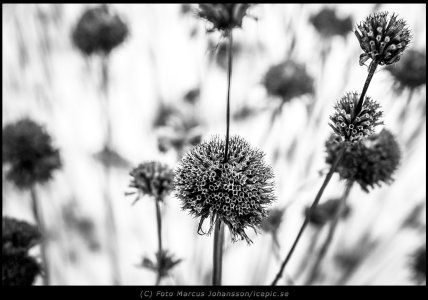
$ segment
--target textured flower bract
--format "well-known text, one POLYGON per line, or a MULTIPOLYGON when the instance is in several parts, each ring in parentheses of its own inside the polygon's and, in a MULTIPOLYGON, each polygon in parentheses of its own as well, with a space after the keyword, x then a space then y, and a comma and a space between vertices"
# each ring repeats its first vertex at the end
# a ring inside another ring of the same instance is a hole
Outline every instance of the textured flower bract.
POLYGON ((205 219, 210 218, 210 229, 208 233, 212 231, 215 222, 222 221, 229 227, 233 242, 239 238, 251 242, 244 230, 248 227, 256 230, 267 215, 266 206, 272 203, 275 199, 274 193, 273 173, 270 167, 265 164, 263 151, 251 148, 249 143, 240 137, 235 136, 229 139, 229 147, 228 160, 224 163, 225 141, 215 137, 196 146, 184 156, 175 173, 175 195, 182 201, 182 208, 189 211, 192 216, 200 218, 198 233, 202 231, 202 225, 205 219))
POLYGON ((406 25, 406 22, 402 19, 398 19, 397 15, 393 14, 389 16, 389 12, 380 12, 369 15, 364 21, 357 25, 354 32, 364 53, 360 54, 360 65, 363 65, 369 58, 377 62, 381 65, 388 65, 399 61, 402 54, 410 42, 411 38, 410 31, 406 25))

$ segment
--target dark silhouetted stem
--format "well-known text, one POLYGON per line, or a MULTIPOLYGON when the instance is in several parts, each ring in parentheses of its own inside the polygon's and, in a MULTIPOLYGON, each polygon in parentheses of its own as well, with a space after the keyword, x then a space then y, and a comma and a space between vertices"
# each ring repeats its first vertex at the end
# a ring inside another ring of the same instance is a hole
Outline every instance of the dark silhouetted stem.
POLYGON ((219 220, 217 220, 215 226, 214 236, 213 259, 213 286, 219 286, 221 285, 222 277, 222 259, 224 239, 224 224, 219 220))
POLYGON ((45 285, 50 285, 50 270, 49 266, 47 253, 46 248, 46 241, 47 233, 44 226, 42 213, 41 213, 38 201, 37 192, 36 194, 35 186, 30 187, 31 202, 33 214, 40 232, 42 237, 40 248, 44 267, 43 270, 44 270, 43 283, 45 285))
POLYGON ((305 219, 303 223, 293 244, 281 266, 279 271, 271 284, 273 286, 275 286, 280 278, 281 278, 286 266, 290 260, 299 241, 306 227, 309 222, 310 217, 318 204, 325 189, 329 182, 339 163, 343 156, 344 151, 346 147, 343 146, 338 155, 335 161, 332 165, 326 177, 311 206, 309 211, 306 215, 305 219))
POLYGON ((357 116, 361 111, 365 96, 373 76, 378 65, 378 63, 376 60, 372 60, 372 61, 370 64, 367 77, 362 91, 358 102, 356 107, 356 111, 355 116, 357 116))
POLYGON ((228 51, 228 64, 227 85, 227 97, 226 118, 226 142, 225 147, 224 162, 227 162, 228 158, 229 141, 230 121, 230 98, 231 82, 232 70, 233 48, 233 39, 232 30, 230 30, 227 35, 228 37, 229 42, 228 51))
POLYGON ((155 199, 156 207, 157 224, 158 244, 158 272, 156 281, 156 285, 159 285, 161 278, 161 271, 162 273, 161 266, 161 261, 160 261, 163 254, 162 243, 162 225, 161 218, 160 201, 159 199, 155 199))
POLYGON ((332 241, 339 221, 345 210, 346 206, 346 202, 353 184, 353 181, 348 181, 346 185, 345 190, 341 198, 339 206, 331 223, 329 230, 328 235, 318 254, 312 269, 309 277, 307 281, 307 285, 311 284, 315 280, 318 275, 320 266, 330 246, 332 241))

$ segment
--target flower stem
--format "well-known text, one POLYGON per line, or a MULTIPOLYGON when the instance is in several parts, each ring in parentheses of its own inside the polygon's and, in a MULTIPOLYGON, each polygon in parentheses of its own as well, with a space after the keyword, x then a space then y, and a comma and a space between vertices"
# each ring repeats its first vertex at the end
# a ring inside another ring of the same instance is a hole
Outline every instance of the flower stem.
POLYGON ((224 162, 227 162, 228 158, 229 141, 230 119, 230 98, 231 82, 232 70, 233 48, 233 37, 232 30, 230 30, 227 34, 229 42, 228 51, 228 65, 227 86, 227 97, 226 118, 226 140, 224 158, 224 162))
POLYGON ((213 258, 213 286, 219 286, 221 285, 222 275, 222 256, 223 252, 224 234, 224 224, 219 220, 218 219, 215 225, 214 237, 213 258))
POLYGON ((162 228, 161 217, 160 204, 160 200, 156 199, 155 198, 156 208, 157 223, 158 243, 158 272, 156 282, 156 286, 159 285, 162 275, 161 272, 162 271, 161 268, 160 262, 162 255, 163 250, 162 249, 162 228))
POLYGON ((317 256, 316 260, 306 284, 307 285, 311 284, 316 278, 319 272, 319 268, 324 258, 331 243, 339 221, 345 210, 346 206, 346 201, 348 197, 353 184, 352 180, 347 182, 347 183, 338 208, 332 221, 329 230, 328 235, 317 256))
POLYGON ((338 155, 335 161, 332 165, 320 189, 317 194, 309 211, 306 215, 305 219, 292 246, 287 255, 281 266, 279 271, 271 284, 273 286, 275 286, 282 275, 286 266, 288 263, 302 235, 309 222, 310 217, 318 204, 319 200, 320 200, 323 193, 331 178, 339 163, 343 156, 345 150, 345 146, 343 146, 338 155))
POLYGON ((44 226, 43 219, 39 206, 38 199, 36 191, 35 186, 32 186, 30 189, 31 201, 33 214, 42 236, 41 245, 41 254, 44 266, 44 272, 43 281, 44 285, 49 285, 50 283, 50 273, 46 248, 46 231, 44 226))
POLYGON ((378 66, 378 62, 376 60, 372 60, 369 66, 369 72, 367 77, 365 83, 355 110, 356 111, 355 115, 358 116, 358 115, 361 111, 364 100, 365 95, 368 89, 370 83, 377 67, 378 66))

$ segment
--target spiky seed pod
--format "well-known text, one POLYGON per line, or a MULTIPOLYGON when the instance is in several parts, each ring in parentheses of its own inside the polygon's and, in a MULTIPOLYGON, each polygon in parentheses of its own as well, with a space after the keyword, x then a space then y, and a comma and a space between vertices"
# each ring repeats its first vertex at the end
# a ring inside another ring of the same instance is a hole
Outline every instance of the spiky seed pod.
POLYGON ((394 83, 393 87, 395 91, 401 93, 405 88, 412 90, 426 84, 426 52, 410 49, 403 57, 401 62, 395 66, 389 66, 387 69, 392 76, 394 83))
POLYGON ((415 253, 413 257, 412 266, 413 271, 415 280, 419 283, 426 282, 426 245, 420 247, 415 253))
POLYGON ((28 256, 26 252, 16 252, 18 253, 8 254, 2 253, 2 286, 31 286, 33 283, 36 277, 40 272, 41 268, 37 261, 32 257, 28 256))
POLYGON ((402 54, 410 42, 411 38, 410 31, 406 25, 406 22, 402 19, 398 19, 394 12, 390 17, 388 12, 379 12, 370 15, 355 28, 354 32, 364 53, 361 54, 359 62, 361 66, 369 59, 374 60, 381 65, 388 65, 399 61, 402 54))
POLYGON ((165 164, 155 161, 151 161, 140 164, 129 173, 132 178, 129 186, 134 189, 137 194, 137 200, 142 196, 146 195, 154 197, 158 201, 163 201, 164 197, 168 195, 171 191, 173 187, 173 182, 174 174, 172 170, 165 164))
MULTIPOLYGON (((390 131, 383 129, 379 134, 375 134, 360 143, 356 143, 346 147, 343 157, 339 163, 336 172, 340 175, 341 179, 345 179, 359 184, 364 191, 369 192, 369 187, 374 188, 375 185, 380 186, 382 182, 389 184, 393 181, 393 175, 399 165, 401 157, 401 153, 400 148, 394 136, 390 131)), ((326 162, 331 165, 335 160, 344 145, 338 141, 338 138, 333 135, 326 141, 326 149, 327 153, 326 162)))
MULTIPOLYGON (((342 199, 331 199, 317 206, 309 217, 309 223, 317 227, 323 227, 328 222, 333 220, 340 206, 342 199)), ((349 206, 346 206, 341 217, 345 218, 349 213, 350 209, 349 206)), ((310 206, 305 209, 305 215, 308 215, 310 210, 310 206)))
POLYGON ((310 23, 314 26, 321 36, 328 38, 330 38, 336 35, 345 37, 352 29, 353 23, 351 17, 341 18, 338 17, 335 10, 331 8, 324 8, 316 14, 311 16, 309 19, 310 23))
POLYGON ((243 138, 236 136, 229 139, 228 161, 224 162, 225 141, 215 137, 196 146, 184 156, 175 173, 175 195, 182 201, 182 208, 189 211, 191 215, 200 219, 198 233, 204 234, 201 228, 205 219, 210 218, 210 227, 208 234, 212 231, 214 225, 217 220, 224 222, 230 229, 232 241, 236 241, 238 237, 252 243, 245 232, 247 226, 256 230, 267 215, 266 206, 270 204, 275 200, 274 192, 273 174, 272 169, 264 163, 264 153, 258 149, 254 149, 243 138))
POLYGON ((335 134, 340 137, 342 141, 353 143, 358 142, 374 133, 376 126, 384 124, 380 119, 383 113, 380 109, 380 105, 374 100, 367 96, 365 98, 360 112, 356 115, 356 108, 360 95, 356 92, 349 92, 337 102, 334 107, 334 113, 330 117, 331 123, 329 123, 335 134))
POLYGON ((163 250, 162 252, 157 252, 156 255, 156 262, 154 262, 150 259, 146 257, 143 258, 142 265, 143 268, 146 268, 156 272, 160 272, 161 279, 167 276, 169 276, 168 275, 172 269, 173 268, 183 260, 181 259, 174 259, 174 255, 170 254, 167 250, 163 250))
POLYGON ((14 218, 6 217, 2 217, 2 236, 3 254, 8 253, 21 252, 25 252, 40 241, 41 236, 38 228, 24 221, 21 221, 14 218))
POLYGON ((30 119, 26 118, 9 124, 4 127, 2 136, 3 140, 3 163, 10 166, 6 174, 7 179, 11 180, 18 188, 30 188, 36 183, 44 183, 51 179, 53 171, 61 167, 61 163, 58 149, 53 148, 50 135, 39 125, 30 119))
POLYGON ((73 43, 86 55, 90 55, 96 53, 109 54, 112 50, 123 42, 129 34, 129 30, 127 24, 116 14, 109 9, 108 5, 104 4, 96 7, 88 8, 82 15, 73 31, 72 35, 73 43))
POLYGON ((291 60, 287 60, 276 65, 271 66, 265 75, 263 81, 263 83, 269 95, 281 98, 284 102, 292 100, 294 98, 307 94, 314 94, 314 79, 308 74, 304 65, 291 60))
POLYGON ((198 13, 201 18, 205 19, 211 23, 213 27, 210 31, 217 30, 225 32, 230 30, 234 28, 238 28, 242 26, 242 22, 247 13, 247 11, 251 4, 245 3, 204 3, 199 5, 199 9, 198 13))

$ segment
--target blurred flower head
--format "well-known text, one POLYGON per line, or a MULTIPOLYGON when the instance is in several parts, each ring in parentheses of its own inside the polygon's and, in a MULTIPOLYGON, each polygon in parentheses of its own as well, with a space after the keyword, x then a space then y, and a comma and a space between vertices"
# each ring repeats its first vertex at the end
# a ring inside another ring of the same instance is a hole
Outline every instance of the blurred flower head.
POLYGON ((52 178, 53 171, 61 167, 61 163, 58 149, 53 148, 50 135, 39 125, 30 119, 26 118, 16 122, 8 124, 3 128, 3 163, 9 166, 6 175, 7 179, 12 181, 18 188, 29 188, 36 183, 44 183, 52 178))
MULTIPOLYGON (((218 66, 224 70, 227 70, 228 66, 229 44, 228 40, 223 40, 218 42, 213 39, 209 40, 208 48, 213 50, 209 52, 211 54, 211 58, 218 66)), ((244 50, 249 51, 248 47, 246 48, 240 40, 234 40, 232 46, 232 54, 234 59, 243 54, 244 50)))
POLYGON ((262 221, 261 225, 261 229, 266 232, 269 232, 275 235, 277 232, 282 222, 284 213, 284 209, 273 209, 268 212, 268 216, 262 221))
MULTIPOLYGON (((316 227, 320 227, 324 226, 328 222, 333 220, 340 206, 340 202, 344 200, 339 198, 337 199, 331 199, 315 207, 315 208, 309 218, 309 223, 316 227)), ((350 210, 349 206, 346 206, 341 217, 344 218, 348 215, 350 210)), ((310 210, 310 206, 305 209, 305 215, 308 215, 310 210)))
POLYGON ((146 195, 154 197, 158 201, 163 201, 164 197, 168 195, 171 192, 172 188, 174 174, 172 170, 165 164, 159 162, 152 161, 140 164, 129 173, 132 178, 129 186, 137 191, 127 194, 133 194, 137 193, 137 197, 136 201, 142 196, 146 195))
POLYGON ((402 19, 397 19, 397 15, 393 14, 391 15, 387 12, 378 12, 370 15, 355 28, 354 32, 364 53, 360 54, 360 65, 363 65, 369 58, 381 65, 388 65, 399 61, 402 54, 410 42, 411 36, 410 31, 406 25, 406 22, 402 19))
MULTIPOLYGON (((393 181, 393 175, 399 165, 401 157, 401 153, 400 148, 394 136, 390 131, 384 129, 378 134, 374 134, 361 143, 356 143, 346 147, 343 157, 339 163, 336 172, 340 174, 341 179, 345 179, 359 184, 364 191, 368 192, 369 187, 374 188, 375 185, 380 186, 382 182, 389 184, 393 181)), ((332 135, 326 142, 326 150, 327 152, 326 163, 331 164, 335 161, 338 154, 344 145, 338 141, 336 137, 332 135)))
POLYGON ((174 256, 164 249, 163 251, 159 252, 156 253, 156 262, 154 262, 150 259, 146 257, 144 257, 142 263, 142 267, 149 269, 156 272, 160 271, 160 275, 162 279, 168 275, 172 269, 173 268, 183 260, 181 259, 174 259, 174 256))
POLYGON ((367 96, 365 98, 361 110, 357 115, 356 108, 360 95, 355 92, 349 92, 337 102, 334 107, 334 113, 330 117, 331 123, 329 123, 335 134, 343 141, 353 143, 357 142, 373 134, 376 126, 381 125, 384 123, 380 119, 383 113, 380 109, 380 105, 374 100, 367 96))
POLYGON ((353 26, 352 17, 340 18, 336 15, 336 10, 326 7, 317 13, 313 15, 309 18, 310 23, 312 24, 322 37, 330 38, 336 35, 345 37, 352 29, 353 26))
POLYGON ((2 286, 30 286, 34 283, 35 278, 41 271, 40 265, 38 263, 33 257, 29 256, 24 252, 19 252, 17 253, 9 254, 2 253, 2 286))
POLYGON ((413 258, 412 266, 414 274, 414 277, 417 282, 420 283, 426 282, 426 245, 424 245, 417 250, 414 255, 413 258))
POLYGON ((403 57, 401 63, 393 66, 389 66, 387 69, 392 76, 394 81, 394 91, 400 92, 407 88, 411 90, 415 89, 421 86, 426 84, 426 52, 417 50, 409 49, 403 57))
POLYGON ((284 102, 292 100, 294 98, 307 94, 314 94, 314 79, 308 74, 304 65, 295 62, 291 60, 287 60, 271 67, 264 76, 263 83, 269 95, 281 98, 284 102))
POLYGON ((270 167, 265 164, 263 151, 251 148, 249 143, 240 137, 234 136, 229 141, 228 161, 224 163, 225 141, 215 137, 196 146, 184 156, 175 173, 175 194, 182 202, 182 208, 189 211, 192 216, 200 219, 198 232, 202 232, 201 228, 205 219, 210 218, 210 229, 208 233, 212 231, 215 222, 222 221, 229 227, 233 242, 239 238, 251 242, 244 230, 248 227, 255 229, 260 226, 262 221, 267 215, 266 206, 270 204, 275 200, 274 192, 273 173, 270 167))
POLYGON ((8 217, 2 217, 2 246, 3 244, 2 252, 3 254, 7 253, 24 252, 28 251, 28 250, 40 241, 41 236, 39 230, 34 226, 24 221, 21 221, 14 218, 8 217))
POLYGON ((86 55, 90 55, 96 53, 109 54, 112 50, 123 42, 128 35, 129 31, 127 24, 116 14, 112 12, 107 4, 103 4, 95 7, 88 8, 82 15, 73 31, 72 35, 73 43, 86 55))
POLYGON ((230 30, 234 28, 238 28, 242 26, 242 22, 247 13, 247 11, 251 4, 245 3, 204 3, 199 5, 199 9, 198 13, 200 17, 210 22, 213 27, 210 31, 217 30, 225 32, 230 30))

